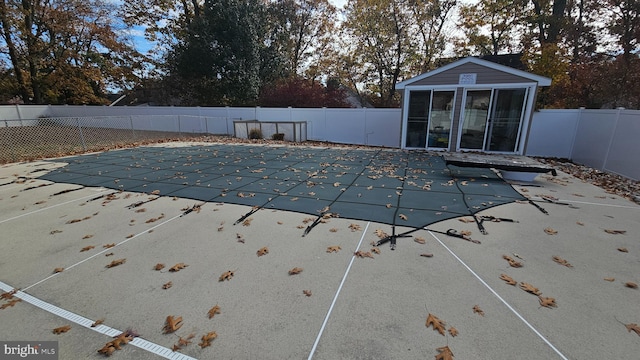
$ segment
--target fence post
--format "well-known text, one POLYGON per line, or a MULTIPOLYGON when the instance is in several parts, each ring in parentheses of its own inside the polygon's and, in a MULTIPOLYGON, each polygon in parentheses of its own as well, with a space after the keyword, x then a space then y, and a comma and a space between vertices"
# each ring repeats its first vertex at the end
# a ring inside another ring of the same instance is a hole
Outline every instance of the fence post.
POLYGON ((181 117, 182 116, 178 115, 178 135, 181 136, 181 117))
POLYGON ((83 149, 83 151, 87 151, 87 148, 84 136, 81 125, 80 126, 79 118, 76 118, 76 122, 78 127, 80 136, 83 149))
POLYGON ((609 159, 610 150, 613 144, 613 142, 615 138, 621 112, 626 108, 622 107, 618 107, 617 110, 616 117, 614 121, 613 132, 612 130, 611 136, 609 140, 608 147, 607 147, 603 161, 602 168, 603 171, 608 171, 607 168, 608 159, 609 159))

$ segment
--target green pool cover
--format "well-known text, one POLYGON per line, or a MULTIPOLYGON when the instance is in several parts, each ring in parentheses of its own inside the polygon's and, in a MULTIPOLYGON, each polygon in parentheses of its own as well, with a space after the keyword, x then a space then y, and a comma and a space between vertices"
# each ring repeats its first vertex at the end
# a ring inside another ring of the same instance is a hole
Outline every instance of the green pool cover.
POLYGON ((485 209, 525 198, 489 169, 447 166, 441 156, 430 152, 381 149, 372 149, 259 146, 253 145, 209 145, 185 147, 141 147, 66 158, 68 165, 39 177, 49 181, 181 197, 207 202, 221 202, 252 206, 254 212, 260 209, 274 209, 298 212, 318 216, 338 216, 344 218, 369 221, 417 229, 447 219, 474 214, 485 209))

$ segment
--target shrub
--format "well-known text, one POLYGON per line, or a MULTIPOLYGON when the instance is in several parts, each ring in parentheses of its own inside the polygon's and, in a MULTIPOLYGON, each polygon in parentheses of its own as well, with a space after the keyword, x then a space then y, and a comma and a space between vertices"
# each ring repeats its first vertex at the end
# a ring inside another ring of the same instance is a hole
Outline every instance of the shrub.
POLYGON ((261 129, 257 128, 255 128, 250 130, 248 135, 249 139, 263 139, 263 135, 261 129))
POLYGON ((276 140, 283 141, 284 139, 285 134, 283 133, 274 133, 272 136, 272 140, 276 140))

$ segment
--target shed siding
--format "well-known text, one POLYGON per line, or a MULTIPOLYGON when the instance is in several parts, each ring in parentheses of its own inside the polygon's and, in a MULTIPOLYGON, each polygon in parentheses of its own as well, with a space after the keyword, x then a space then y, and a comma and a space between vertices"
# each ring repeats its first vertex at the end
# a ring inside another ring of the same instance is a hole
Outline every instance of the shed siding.
POLYGON ((532 80, 490 68, 472 63, 466 63, 443 72, 425 78, 406 85, 410 86, 419 85, 447 85, 458 84, 459 80, 459 75, 465 73, 476 73, 477 75, 476 84, 495 84, 500 83, 504 84, 515 83, 530 83, 532 80))

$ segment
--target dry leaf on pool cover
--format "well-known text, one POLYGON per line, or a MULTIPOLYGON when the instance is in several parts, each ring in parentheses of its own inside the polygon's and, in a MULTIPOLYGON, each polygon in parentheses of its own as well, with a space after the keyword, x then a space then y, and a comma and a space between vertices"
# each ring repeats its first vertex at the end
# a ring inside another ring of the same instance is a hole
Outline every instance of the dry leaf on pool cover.
POLYGON ((162 289, 168 289, 172 287, 172 281, 170 281, 168 282, 164 284, 163 283, 162 289))
POLYGON ((104 323, 104 318, 100 318, 102 319, 99 319, 92 323, 91 327, 98 327, 96 326, 100 325, 104 323))
POLYGON ((71 326, 70 325, 67 325, 59 327, 53 329, 53 333, 56 334, 60 334, 68 332, 71 328, 71 326))
POLYGON ((421 237, 416 237, 415 236, 414 241, 420 244, 424 244, 426 243, 426 239, 425 239, 421 237))
POLYGON ((363 258, 369 258, 373 259, 374 258, 371 253, 371 252, 356 251, 354 254, 356 257, 363 258))
POLYGON ((557 307, 557 305, 555 301, 555 298, 550 297, 546 297, 538 296, 539 298, 539 302, 541 306, 549 308, 553 307, 557 307))
POLYGON ((509 276, 505 274, 501 274, 500 277, 500 279, 504 281, 508 284, 514 286, 518 283, 515 280, 509 276))
POLYGON ((434 357, 437 360, 453 360, 454 356, 452 352, 448 346, 446 346, 435 349, 440 353, 434 357))
POLYGON ((629 324, 625 324, 625 326, 629 332, 633 331, 634 332, 638 335, 640 336, 640 326, 637 326, 639 325, 635 323, 631 323, 629 324))
POLYGON ((573 266, 566 260, 558 256, 553 256, 552 258, 554 262, 555 262, 564 266, 572 268, 573 266))
POLYGON ((521 282, 520 284, 520 288, 525 291, 535 295, 541 295, 541 293, 538 288, 537 288, 530 284, 529 283, 521 282))
POLYGON ((198 345, 202 348, 210 346, 212 341, 217 338, 217 333, 214 331, 208 333, 207 334, 202 336, 201 341, 198 345))
POLYGON ((165 266, 165 265, 161 263, 157 263, 154 267, 154 270, 158 271, 162 270, 165 266))
POLYGON ((473 308, 473 312, 479 314, 479 315, 483 316, 485 315, 483 310, 478 306, 480 305, 475 305, 473 308))
POLYGON ((615 278, 611 277, 604 278, 605 282, 606 281, 612 282, 615 281, 615 278))
POLYGON ((303 270, 303 268, 295 267, 288 271, 289 276, 290 275, 295 275, 300 274, 303 270))
POLYGON ((623 247, 617 248, 617 250, 621 252, 627 253, 629 252, 627 248, 623 247))
POLYGON ((220 314, 220 307, 219 305, 215 305, 208 311, 208 315, 209 319, 213 318, 216 314, 220 314))
POLYGON ((182 325, 182 318, 181 316, 175 317, 170 315, 166 317, 165 325, 163 328, 163 333, 168 334, 168 333, 172 333, 178 330, 182 325))
POLYGON ((85 252, 95 248, 95 246, 91 245, 87 246, 86 246, 81 249, 80 252, 85 252))
POLYGON ((63 269, 65 268, 59 267, 58 267, 54 269, 53 272, 54 273, 59 273, 65 270, 63 269))
POLYGON ((184 268, 188 267, 188 265, 183 263, 177 263, 168 270, 171 272, 177 272, 184 268))
POLYGON ((0 299, 9 300, 13 298, 16 293, 17 293, 18 289, 13 289, 13 290, 0 294, 0 299))
POLYGON ((440 334, 444 336, 445 334, 445 327, 446 323, 430 313, 429 313, 427 318, 426 321, 426 327, 432 326, 434 330, 439 332, 440 334))
POLYGON ((221 282, 227 280, 231 280, 234 275, 234 271, 229 270, 229 271, 224 272, 219 278, 220 283, 221 282))
POLYGON ((638 284, 637 284, 633 282, 626 282, 624 285, 629 288, 636 289, 638 288, 638 284))
POLYGON ((371 250, 371 252, 378 254, 382 253, 381 252, 381 250, 377 247, 373 247, 371 250))
POLYGON ((266 247, 261 247, 257 252, 257 256, 259 257, 265 255, 269 253, 269 249, 266 247))
POLYGON ((184 338, 180 336, 177 343, 173 345, 172 349, 173 351, 177 351, 181 349, 182 347, 187 346, 192 343, 191 340, 194 336, 195 338, 195 334, 191 333, 185 338, 184 338))
POLYGON ((549 235, 555 235, 559 232, 558 231, 553 229, 549 227, 548 227, 544 229, 545 230, 543 231, 549 235))
POLYGON ((303 290, 303 294, 308 297, 312 296, 312 294, 311 290, 303 290))

